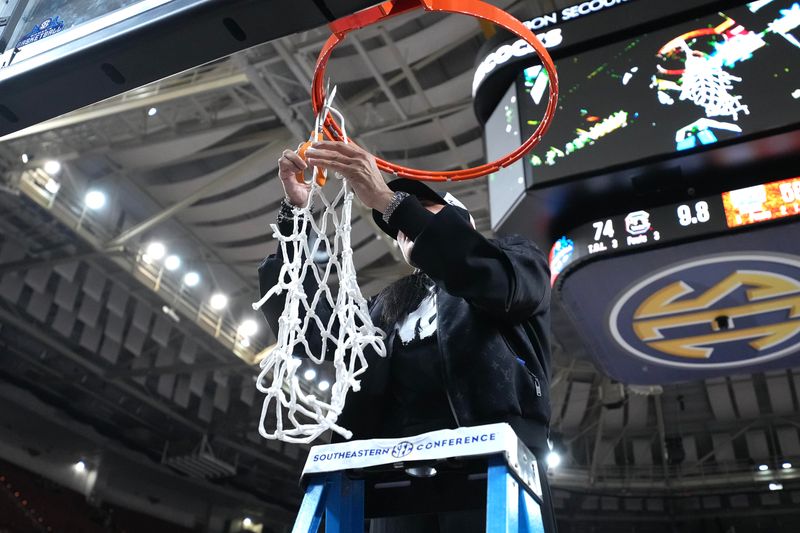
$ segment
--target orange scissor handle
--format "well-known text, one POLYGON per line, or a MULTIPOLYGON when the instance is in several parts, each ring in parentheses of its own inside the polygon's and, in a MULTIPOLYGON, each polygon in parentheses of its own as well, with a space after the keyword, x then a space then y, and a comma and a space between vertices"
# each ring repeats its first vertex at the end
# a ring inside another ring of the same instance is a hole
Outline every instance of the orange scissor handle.
MULTIPOLYGON (((530 137, 515 150, 497 160, 472 168, 447 171, 420 170, 406 167, 378 158, 376 162, 381 170, 403 177, 414 179, 434 181, 454 181, 470 179, 488 175, 515 162, 537 145, 551 124, 558 100, 558 78, 552 58, 537 37, 520 21, 505 11, 481 0, 389 0, 335 21, 329 25, 332 33, 319 54, 315 68, 312 86, 312 104, 314 112, 318 114, 324 105, 326 95, 323 85, 326 66, 334 48, 343 41, 349 32, 370 25, 387 18, 419 8, 429 11, 457 13, 477 17, 501 26, 526 41, 536 52, 549 77, 549 100, 543 117, 530 137)), ((331 140, 343 140, 343 132, 333 116, 328 115, 323 125, 324 134, 331 140)))
MULTIPOLYGON (((316 182, 321 188, 325 185, 327 178, 327 171, 320 169, 316 172, 316 182)), ((305 141, 300 147, 297 152, 300 158, 306 161, 306 150, 312 145, 312 141, 305 141)), ((305 175, 303 171, 295 173, 295 178, 298 183, 310 183, 305 181, 305 175)))

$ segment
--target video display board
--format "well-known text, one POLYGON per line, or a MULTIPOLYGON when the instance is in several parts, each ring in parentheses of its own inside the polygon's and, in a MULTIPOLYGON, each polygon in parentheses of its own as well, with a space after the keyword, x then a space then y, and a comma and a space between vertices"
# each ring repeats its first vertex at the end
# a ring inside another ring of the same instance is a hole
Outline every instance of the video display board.
MULTIPOLYGON (((673 155, 726 141, 733 141, 754 134, 800 123, 800 2, 785 0, 761 0, 557 61, 561 93, 553 124, 541 143, 525 157, 524 163, 529 182, 538 187, 573 175, 589 173, 655 156, 673 155)), ((547 73, 539 66, 526 68, 517 81, 523 139, 529 136, 538 124, 547 103, 547 73)))
MULTIPOLYGON (((493 160, 515 150, 521 143, 520 128, 518 112, 516 86, 512 84, 490 117, 485 126, 486 155, 488 160, 493 160)), ((492 229, 496 228, 506 215, 516 204, 525 193, 526 187, 524 176, 523 162, 519 160, 488 176, 490 219, 492 229)))

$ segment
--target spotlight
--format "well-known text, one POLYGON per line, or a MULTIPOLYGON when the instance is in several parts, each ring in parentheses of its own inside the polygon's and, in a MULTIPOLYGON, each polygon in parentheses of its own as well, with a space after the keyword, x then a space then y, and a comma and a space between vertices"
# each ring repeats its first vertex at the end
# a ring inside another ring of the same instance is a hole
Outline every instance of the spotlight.
POLYGON ((212 295, 210 299, 210 306, 215 310, 220 310, 224 309, 227 305, 228 299, 225 295, 220 293, 215 293, 217 294, 212 295))
POLYGON ((166 254, 166 248, 162 243, 158 242, 152 242, 147 246, 146 253, 150 259, 157 261, 162 259, 166 254))
POLYGON ((86 465, 84 461, 80 460, 74 464, 73 467, 75 471, 81 473, 85 471, 86 469, 86 465))
POLYGON ((252 526, 252 521, 249 517, 247 517, 242 520, 243 526, 248 527, 252 526))
POLYGON ((197 285, 200 281, 200 277, 197 272, 191 271, 186 274, 183 279, 184 284, 189 287, 193 287, 197 285))
POLYGON ((23 153, 21 156, 21 161, 22 159, 23 164, 27 164, 29 161, 29 157, 27 153, 23 153))
POLYGON ((319 382, 318 386, 319 390, 324 391, 322 392, 326 391, 330 388, 330 384, 327 380, 323 380, 319 382))
POLYGON ((783 487, 782 483, 775 482, 769 484, 768 487, 770 491, 776 491, 783 490, 783 487))
POLYGON ((57 181, 51 178, 49 178, 44 186, 45 190, 54 195, 60 190, 61 184, 57 181))
POLYGON ((106 202, 106 195, 102 191, 96 190, 91 190, 86 193, 84 199, 86 207, 93 210, 97 210, 101 209, 105 206, 106 202))
POLYGON ((552 451, 547 454, 546 460, 548 468, 556 469, 560 465, 561 459, 560 455, 556 451, 552 451))
POLYGON ((175 312, 175 310, 170 307, 166 305, 162 305, 162 312, 171 318, 174 322, 179 323, 180 319, 179 315, 175 312))
POLYGON ((304 373, 303 375, 304 379, 308 380, 309 381, 313 380, 316 376, 317 375, 315 370, 313 369, 307 369, 304 373))
POLYGON ((152 117, 152 116, 156 115, 158 111, 157 108, 153 107, 150 107, 147 112, 148 116, 152 117))
POLYGON ((760 464, 759 466, 758 464, 758 470, 764 472, 762 471, 766 471, 769 469, 768 465, 764 464, 760 464))
POLYGON ((54 160, 50 160, 44 163, 44 171, 48 174, 52 176, 58 174, 61 170, 61 166, 60 162, 54 160))
POLYGON ((245 337, 250 337, 256 333, 258 329, 258 325, 253 319, 248 319, 243 321, 240 325, 238 329, 239 334, 245 337))
POLYGON ((783 469, 787 470, 792 468, 792 464, 789 462, 785 462, 781 464, 782 468, 783 469))
POLYGON ((181 260, 179 256, 175 255, 169 255, 165 260, 164 265, 166 269, 170 271, 174 271, 178 269, 181 265, 181 260))

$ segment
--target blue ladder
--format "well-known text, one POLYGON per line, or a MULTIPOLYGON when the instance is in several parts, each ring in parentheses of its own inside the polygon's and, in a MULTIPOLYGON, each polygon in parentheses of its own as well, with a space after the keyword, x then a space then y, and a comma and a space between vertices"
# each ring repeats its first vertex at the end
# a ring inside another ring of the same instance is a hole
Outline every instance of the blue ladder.
MULTIPOLYGON (((528 451, 528 456, 514 457, 509 460, 508 454, 497 453, 487 457, 486 477, 487 481, 486 519, 486 533, 544 533, 539 497, 534 495, 533 480, 538 474, 532 454, 528 451), (522 481, 512 472, 525 473, 522 481), (523 457, 528 460, 523 464, 523 457)), ((325 511, 325 533, 365 533, 364 523, 365 509, 364 503, 365 489, 365 479, 351 479, 344 470, 309 475, 306 491, 292 533, 317 533, 325 511)))

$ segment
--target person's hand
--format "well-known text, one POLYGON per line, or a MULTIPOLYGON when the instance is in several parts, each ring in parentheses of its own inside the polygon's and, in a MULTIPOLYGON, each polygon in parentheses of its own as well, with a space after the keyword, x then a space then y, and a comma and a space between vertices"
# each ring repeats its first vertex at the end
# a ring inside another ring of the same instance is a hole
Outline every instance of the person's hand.
POLYGON ((348 180, 355 193, 365 206, 383 213, 389 206, 394 194, 384 181, 374 156, 363 149, 352 144, 347 144, 337 141, 320 141, 315 143, 306 152, 307 161, 309 165, 321 167, 329 171, 338 172, 348 180))
POLYGON ((287 149, 282 154, 278 162, 279 177, 283 186, 284 192, 290 203, 296 207, 305 207, 308 201, 310 190, 310 184, 298 182, 295 176, 297 172, 303 172, 308 166, 304 160, 295 152, 287 149))

